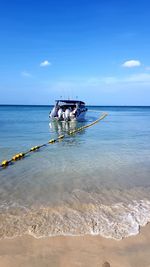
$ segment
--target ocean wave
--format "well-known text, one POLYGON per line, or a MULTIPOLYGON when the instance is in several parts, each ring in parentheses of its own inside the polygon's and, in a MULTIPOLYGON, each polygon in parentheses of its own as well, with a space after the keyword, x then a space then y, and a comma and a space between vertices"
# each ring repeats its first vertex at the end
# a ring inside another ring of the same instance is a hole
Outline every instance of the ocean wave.
POLYGON ((80 204, 74 206, 64 205, 53 207, 45 207, 43 206, 29 209, 15 204, 6 207, 5 205, 0 207, 0 238, 10 238, 27 234, 34 236, 36 238, 51 236, 72 235, 84 235, 88 234, 95 235, 100 235, 106 238, 112 238, 118 240, 129 236, 138 234, 140 227, 146 225, 150 220, 150 201, 146 200, 142 200, 138 201, 133 201, 129 204, 119 203, 113 205, 87 204, 80 204))

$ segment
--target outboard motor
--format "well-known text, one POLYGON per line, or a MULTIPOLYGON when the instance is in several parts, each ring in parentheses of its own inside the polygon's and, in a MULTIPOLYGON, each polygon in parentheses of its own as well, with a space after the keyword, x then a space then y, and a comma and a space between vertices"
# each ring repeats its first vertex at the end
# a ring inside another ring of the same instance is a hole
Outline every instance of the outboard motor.
POLYGON ((63 112, 62 108, 59 108, 58 113, 58 119, 60 120, 62 117, 63 112))
POLYGON ((65 111, 65 114, 64 119, 68 121, 70 118, 70 111, 68 107, 65 111))

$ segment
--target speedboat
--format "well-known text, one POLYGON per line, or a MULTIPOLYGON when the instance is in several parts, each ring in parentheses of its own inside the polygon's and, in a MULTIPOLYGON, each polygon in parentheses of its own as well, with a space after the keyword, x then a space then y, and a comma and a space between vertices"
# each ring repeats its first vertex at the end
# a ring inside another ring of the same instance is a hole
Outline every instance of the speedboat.
POLYGON ((85 115, 87 111, 88 110, 83 101, 75 100, 56 100, 56 102, 52 110, 51 110, 49 115, 50 119, 54 120, 65 121, 74 121, 72 120, 82 121, 85 119, 85 115))

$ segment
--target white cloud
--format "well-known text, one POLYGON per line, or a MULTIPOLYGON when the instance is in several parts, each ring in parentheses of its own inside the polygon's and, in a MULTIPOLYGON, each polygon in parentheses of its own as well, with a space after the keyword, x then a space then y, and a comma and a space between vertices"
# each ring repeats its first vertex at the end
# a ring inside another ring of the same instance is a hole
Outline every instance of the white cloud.
POLYGON ((141 62, 138 60, 130 60, 125 62, 121 65, 124 67, 130 68, 137 67, 141 65, 141 62))
POLYGON ((138 73, 130 75, 120 76, 122 77, 112 76, 106 76, 76 77, 67 77, 61 78, 56 81, 47 81, 46 87, 58 92, 62 95, 68 97, 68 95, 72 95, 69 93, 71 92, 75 95, 81 95, 82 93, 86 95, 86 92, 93 92, 91 91, 95 90, 98 92, 115 92, 123 90, 130 88, 131 91, 133 87, 133 89, 136 88, 141 88, 140 91, 143 88, 150 88, 150 73, 142 72, 144 73, 138 73))
POLYGON ((32 77, 32 76, 29 72, 25 71, 22 71, 21 74, 23 77, 32 77))
POLYGON ((41 68, 42 67, 50 66, 52 64, 47 60, 46 60, 40 63, 41 68))
POLYGON ((130 82, 135 82, 146 83, 150 83, 150 74, 146 73, 139 73, 137 74, 132 75, 128 77, 127 77, 125 81, 130 82))

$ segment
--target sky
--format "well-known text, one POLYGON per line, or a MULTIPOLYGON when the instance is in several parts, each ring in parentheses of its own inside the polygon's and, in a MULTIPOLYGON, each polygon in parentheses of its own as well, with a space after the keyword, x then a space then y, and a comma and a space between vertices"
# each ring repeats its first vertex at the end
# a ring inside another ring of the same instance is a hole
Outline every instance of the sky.
POLYGON ((59 98, 76 99, 84 101, 89 105, 150 105, 150 0, 144 0, 45 0, 0 0, 0 104, 23 104, 46 105, 53 104, 54 100, 59 98))

